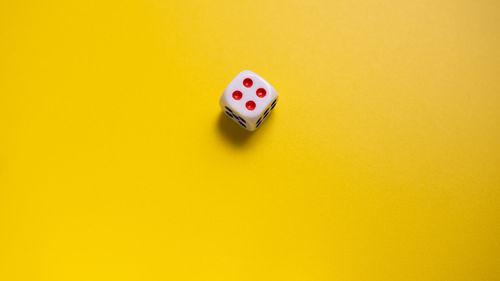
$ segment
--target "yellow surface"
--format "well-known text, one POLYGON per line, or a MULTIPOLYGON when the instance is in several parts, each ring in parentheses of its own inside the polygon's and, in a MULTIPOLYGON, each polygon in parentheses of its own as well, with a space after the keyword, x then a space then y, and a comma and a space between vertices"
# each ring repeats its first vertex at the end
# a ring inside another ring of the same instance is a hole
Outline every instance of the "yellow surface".
POLYGON ((500 280, 500 1, 234 1, 0 1, 0 280, 330 280, 500 280), (243 69, 251 69, 269 81, 280 93, 280 100, 271 118, 254 134, 247 133, 221 115, 218 98, 231 79, 243 69))

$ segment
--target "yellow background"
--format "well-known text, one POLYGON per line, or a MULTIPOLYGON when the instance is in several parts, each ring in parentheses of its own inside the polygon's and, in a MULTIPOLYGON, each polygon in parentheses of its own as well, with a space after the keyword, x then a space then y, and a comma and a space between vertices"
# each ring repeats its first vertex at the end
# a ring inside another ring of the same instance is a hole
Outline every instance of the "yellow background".
POLYGON ((500 280, 500 37, 500 1, 388 1, 88 1, 0 1, 0 280, 271 280, 500 280), (221 93, 234 76, 245 68, 256 72, 274 85, 281 97, 274 113, 255 134, 247 133, 221 114, 218 102, 221 93))

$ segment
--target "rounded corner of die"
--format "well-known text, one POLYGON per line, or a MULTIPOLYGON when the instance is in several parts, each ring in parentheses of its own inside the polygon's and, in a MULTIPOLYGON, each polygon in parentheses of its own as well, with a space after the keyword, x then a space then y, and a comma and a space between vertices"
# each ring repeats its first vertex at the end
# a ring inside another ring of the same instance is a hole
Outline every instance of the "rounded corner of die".
POLYGON ((256 73, 250 70, 246 69, 242 71, 238 74, 238 76, 245 75, 256 75, 256 73))
POLYGON ((219 101, 220 106, 223 107, 228 104, 228 100, 225 94, 223 93, 220 98, 219 101))

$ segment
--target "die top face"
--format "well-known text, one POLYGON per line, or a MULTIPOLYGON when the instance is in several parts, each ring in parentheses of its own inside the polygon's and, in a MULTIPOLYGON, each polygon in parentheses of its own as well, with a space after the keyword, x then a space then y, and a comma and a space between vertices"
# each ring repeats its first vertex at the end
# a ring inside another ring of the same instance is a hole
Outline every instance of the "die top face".
POLYGON ((259 117, 278 96, 273 87, 261 77, 253 72, 246 70, 238 74, 231 82, 225 90, 221 98, 220 102, 223 107, 227 105, 235 111, 248 118, 253 119, 259 117))

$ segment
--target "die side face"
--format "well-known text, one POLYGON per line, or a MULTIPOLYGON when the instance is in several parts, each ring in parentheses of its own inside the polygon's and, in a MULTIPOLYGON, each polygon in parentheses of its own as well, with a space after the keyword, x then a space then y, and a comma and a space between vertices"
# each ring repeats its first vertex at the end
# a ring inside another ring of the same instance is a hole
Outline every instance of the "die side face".
POLYGON ((257 129, 264 121, 269 115, 274 108, 275 108, 278 98, 277 97, 271 102, 273 103, 269 104, 265 111, 262 114, 255 123, 255 129, 257 129))
POLYGON ((241 116, 237 112, 226 105, 224 107, 224 111, 226 115, 241 126, 246 129, 251 130, 251 124, 247 123, 246 119, 245 119, 241 116))
POLYGON ((227 116, 242 127, 248 130, 252 131, 258 128, 269 115, 276 105, 278 95, 274 88, 266 81, 261 77, 250 71, 243 71, 234 78, 225 90, 220 100, 221 106, 227 116))

